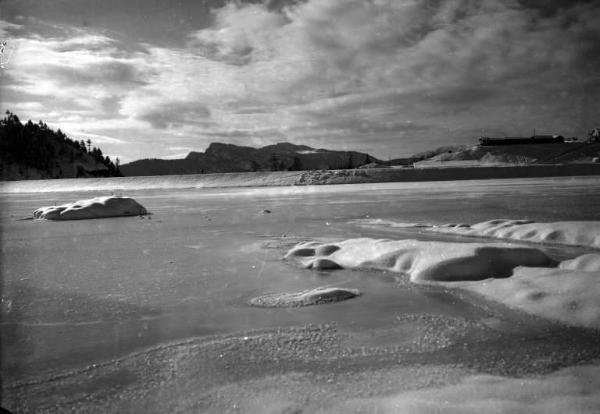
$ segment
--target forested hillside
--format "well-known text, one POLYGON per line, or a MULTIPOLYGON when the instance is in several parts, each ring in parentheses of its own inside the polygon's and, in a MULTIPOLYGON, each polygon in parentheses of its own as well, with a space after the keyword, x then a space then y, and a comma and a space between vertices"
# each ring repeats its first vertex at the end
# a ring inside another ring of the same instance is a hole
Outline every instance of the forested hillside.
POLYGON ((121 176, 117 159, 116 164, 98 148, 91 146, 91 141, 76 141, 69 138, 60 130, 54 131, 41 121, 34 123, 30 120, 23 125, 17 116, 8 111, 5 116, 0 122, 0 175, 3 180, 55 178, 93 177, 102 176, 121 176))

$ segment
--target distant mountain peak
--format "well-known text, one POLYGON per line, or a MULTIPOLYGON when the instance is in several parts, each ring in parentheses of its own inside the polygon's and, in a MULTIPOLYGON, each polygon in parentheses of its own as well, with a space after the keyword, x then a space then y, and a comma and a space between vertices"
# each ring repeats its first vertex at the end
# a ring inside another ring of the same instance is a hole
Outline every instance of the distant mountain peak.
POLYGON ((257 148, 226 143, 215 142, 210 144, 204 152, 191 151, 184 159, 168 160, 140 160, 121 166, 121 171, 126 175, 148 175, 235 172, 309 170, 322 169, 342 169, 357 168, 362 165, 379 161, 367 154, 353 151, 338 151, 322 149, 315 149, 310 146, 281 142, 257 148))
POLYGON ((267 150, 267 149, 280 151, 285 152, 293 152, 311 150, 315 149, 305 145, 299 145, 291 143, 285 142, 280 142, 275 144, 266 146, 258 149, 261 150, 267 150))

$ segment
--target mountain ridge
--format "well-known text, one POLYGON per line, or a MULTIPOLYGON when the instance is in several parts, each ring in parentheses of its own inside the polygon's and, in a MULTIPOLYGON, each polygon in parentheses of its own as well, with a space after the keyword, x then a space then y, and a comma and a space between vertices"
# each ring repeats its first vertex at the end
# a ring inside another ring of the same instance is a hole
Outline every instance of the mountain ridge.
POLYGON ((304 145, 298 145, 286 142, 282 142, 258 148, 225 143, 212 142, 204 152, 191 151, 185 158, 172 160, 158 159, 143 159, 124 164, 120 168, 125 176, 213 173, 268 171, 290 171, 309 170, 350 169, 357 168, 363 165, 381 161, 366 153, 355 151, 340 151, 314 148, 304 145))

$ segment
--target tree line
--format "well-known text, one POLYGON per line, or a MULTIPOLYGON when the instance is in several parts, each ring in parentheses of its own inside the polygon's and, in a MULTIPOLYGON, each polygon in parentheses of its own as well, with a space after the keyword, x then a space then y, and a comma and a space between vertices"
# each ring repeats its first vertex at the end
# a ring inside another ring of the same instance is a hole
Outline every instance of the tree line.
POLYGON ((109 156, 104 156, 100 148, 91 146, 91 140, 87 139, 87 146, 84 140, 77 141, 69 138, 59 129, 55 131, 50 128, 43 122, 34 123, 30 120, 23 125, 16 114, 6 111, 5 117, 0 120, 0 155, 5 162, 12 162, 35 168, 51 175, 61 160, 73 163, 78 160, 85 161, 91 156, 98 164, 104 165, 108 170, 102 174, 108 176, 121 176, 118 157, 113 163, 109 156))

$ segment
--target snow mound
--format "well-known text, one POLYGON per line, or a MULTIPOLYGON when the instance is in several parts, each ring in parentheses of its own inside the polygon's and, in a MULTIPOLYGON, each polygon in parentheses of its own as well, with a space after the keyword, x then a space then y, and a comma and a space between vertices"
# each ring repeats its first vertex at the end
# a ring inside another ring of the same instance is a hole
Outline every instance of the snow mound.
POLYGON ((433 228, 433 231, 466 235, 481 236, 524 241, 571 245, 586 246, 600 248, 600 221, 571 221, 547 223, 540 223, 524 220, 517 220, 497 219, 471 225, 445 225, 433 228))
POLYGON ((600 258, 600 254, 587 254, 572 260, 563 261, 557 269, 518 267, 511 278, 501 280, 495 279, 477 283, 465 283, 462 287, 483 295, 488 298, 502 303, 510 307, 522 310, 528 313, 555 320, 569 325, 600 329, 600 258))
POLYGON ((307 242, 298 244, 287 253, 286 258, 295 261, 306 268, 318 270, 330 270, 343 268, 356 269, 376 269, 408 274, 414 283, 449 282, 446 286, 466 289, 515 309, 570 325, 596 329, 600 329, 600 254, 586 254, 558 264, 538 249, 502 243, 493 244, 477 243, 455 243, 409 240, 397 240, 361 238, 332 243, 307 242))
POLYGON ((266 295, 254 298, 249 301, 249 305, 264 307, 297 307, 315 305, 338 302, 353 298, 360 295, 360 291, 356 289, 350 289, 331 287, 319 287, 314 289, 296 293, 279 293, 266 295))
POLYGON ((358 238, 327 244, 312 242, 301 243, 293 248, 287 253, 286 258, 296 261, 306 268, 318 270, 327 270, 343 268, 363 268, 385 270, 408 274, 412 282, 439 281, 462 281, 509 277, 516 266, 530 266, 545 267, 556 266, 555 262, 538 249, 507 244, 459 243, 431 242, 412 240, 397 240, 358 238))
POLYGON ((108 196, 76 201, 64 205, 41 207, 33 212, 33 218, 39 219, 56 220, 71 220, 88 219, 110 217, 143 215, 147 214, 147 210, 132 198, 119 196, 108 196))
POLYGON ((587 254, 583 255, 571 260, 567 260, 562 262, 559 267, 566 270, 579 270, 587 272, 600 272, 600 254, 587 254))

